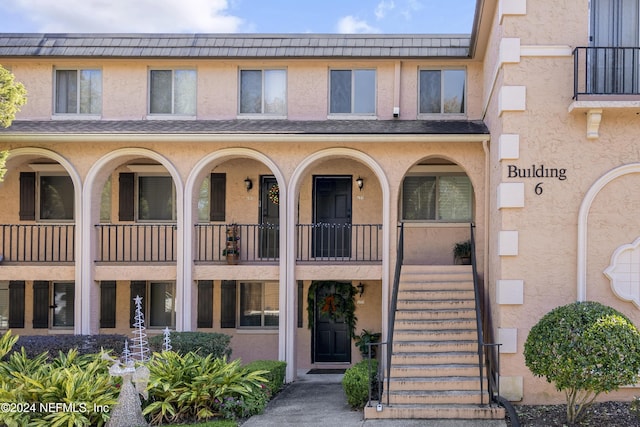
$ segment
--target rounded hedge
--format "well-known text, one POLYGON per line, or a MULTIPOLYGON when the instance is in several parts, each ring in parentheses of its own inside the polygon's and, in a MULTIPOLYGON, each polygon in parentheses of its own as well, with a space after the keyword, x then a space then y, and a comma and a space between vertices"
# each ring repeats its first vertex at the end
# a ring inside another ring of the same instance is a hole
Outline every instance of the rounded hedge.
POLYGON ((548 313, 531 329, 524 346, 525 364, 535 376, 544 377, 559 390, 586 390, 596 394, 617 389, 622 385, 636 384, 640 370, 640 332, 627 317, 614 309, 596 302, 576 302, 555 309, 548 313))

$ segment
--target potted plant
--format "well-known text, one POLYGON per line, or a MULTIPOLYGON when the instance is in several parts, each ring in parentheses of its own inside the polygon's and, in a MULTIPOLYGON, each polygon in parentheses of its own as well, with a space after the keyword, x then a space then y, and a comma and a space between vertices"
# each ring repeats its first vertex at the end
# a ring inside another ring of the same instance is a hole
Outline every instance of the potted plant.
POLYGON ((470 239, 465 241, 459 242, 454 245, 453 253, 454 257, 454 262, 460 264, 467 265, 471 264, 471 243, 470 239))
MULTIPOLYGON (((381 333, 373 332, 364 329, 359 335, 355 337, 355 343, 364 359, 369 357, 369 343, 378 343, 381 337, 381 333)), ((375 358, 377 354, 377 346, 372 344, 371 349, 371 357, 375 358)))
POLYGON ((237 224, 232 224, 227 226, 226 233, 226 237, 225 248, 222 252, 222 256, 226 256, 227 263, 233 265, 238 264, 240 254, 239 239, 240 241, 239 233, 239 229, 237 224))

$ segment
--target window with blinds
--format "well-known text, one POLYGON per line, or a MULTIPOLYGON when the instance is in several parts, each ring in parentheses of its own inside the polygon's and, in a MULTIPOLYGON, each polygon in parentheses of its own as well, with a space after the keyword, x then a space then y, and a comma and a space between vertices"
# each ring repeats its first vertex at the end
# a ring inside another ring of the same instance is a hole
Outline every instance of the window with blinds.
POLYGON ((406 221, 470 222, 472 218, 473 189, 469 178, 464 175, 415 175, 406 177, 403 183, 402 196, 402 219, 406 221))

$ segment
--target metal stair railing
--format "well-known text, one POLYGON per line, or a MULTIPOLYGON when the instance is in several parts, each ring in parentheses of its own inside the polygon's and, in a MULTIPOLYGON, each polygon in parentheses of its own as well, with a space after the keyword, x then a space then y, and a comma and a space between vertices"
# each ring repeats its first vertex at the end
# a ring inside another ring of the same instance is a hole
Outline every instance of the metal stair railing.
POLYGON ((387 385, 386 390, 387 406, 390 402, 390 385, 391 361, 393 349, 393 340, 396 310, 401 270, 404 256, 404 224, 400 223, 398 227, 400 231, 399 236, 395 270, 393 287, 391 300, 389 308, 389 321, 387 331, 388 331, 386 343, 387 348, 386 359, 386 366, 387 372, 386 379, 387 385))

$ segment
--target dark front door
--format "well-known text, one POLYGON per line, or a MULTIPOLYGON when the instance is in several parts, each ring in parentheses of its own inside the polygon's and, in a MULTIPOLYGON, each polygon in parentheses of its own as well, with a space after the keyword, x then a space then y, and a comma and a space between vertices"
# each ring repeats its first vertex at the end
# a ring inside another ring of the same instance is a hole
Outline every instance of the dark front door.
POLYGON ((261 200, 260 207, 261 211, 260 215, 259 238, 259 257, 277 259, 279 255, 279 191, 276 179, 272 176, 262 176, 260 184, 261 200))
POLYGON ((351 213, 352 177, 314 177, 314 212, 313 257, 349 257, 351 250, 351 213))
MULTIPOLYGON (((331 297, 335 302, 336 288, 336 282, 323 282, 316 287, 315 304, 315 318, 314 323, 315 327, 314 340, 314 362, 351 362, 351 340, 348 325, 345 320, 344 316, 336 316, 332 309, 332 304, 331 297)), ((343 298, 350 298, 349 294, 339 295, 343 298)))

